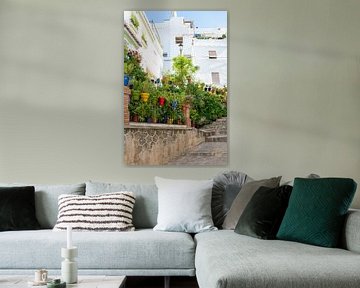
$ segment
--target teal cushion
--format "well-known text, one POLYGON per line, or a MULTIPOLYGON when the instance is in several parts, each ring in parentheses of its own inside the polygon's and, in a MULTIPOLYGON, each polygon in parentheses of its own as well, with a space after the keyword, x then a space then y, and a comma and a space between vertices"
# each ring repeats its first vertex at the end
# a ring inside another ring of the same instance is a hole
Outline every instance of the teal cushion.
POLYGON ((352 179, 344 178, 323 178, 313 179, 295 178, 293 190, 289 202, 289 204, 277 235, 277 239, 284 240, 295 241, 325 247, 338 247, 340 236, 345 216, 353 198, 356 190, 356 183, 352 179))

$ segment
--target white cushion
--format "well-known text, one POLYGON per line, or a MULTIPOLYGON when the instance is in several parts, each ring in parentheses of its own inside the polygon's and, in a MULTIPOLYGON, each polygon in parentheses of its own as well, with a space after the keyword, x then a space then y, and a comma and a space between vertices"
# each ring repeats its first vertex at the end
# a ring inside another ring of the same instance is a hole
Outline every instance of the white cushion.
POLYGON ((154 228, 154 230, 183 232, 194 233, 202 232, 206 231, 217 230, 214 226, 211 214, 211 203, 213 180, 203 180, 199 181, 195 180, 178 180, 155 177, 155 182, 158 189, 158 203, 159 207, 157 220, 157 224, 154 228))

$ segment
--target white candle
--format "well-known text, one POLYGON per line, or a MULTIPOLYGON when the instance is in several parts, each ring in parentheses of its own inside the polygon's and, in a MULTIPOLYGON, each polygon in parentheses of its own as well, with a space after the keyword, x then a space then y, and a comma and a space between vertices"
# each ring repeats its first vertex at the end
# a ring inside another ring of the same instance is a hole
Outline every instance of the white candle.
POLYGON ((72 226, 68 225, 70 226, 67 226, 67 247, 68 249, 72 248, 72 226))

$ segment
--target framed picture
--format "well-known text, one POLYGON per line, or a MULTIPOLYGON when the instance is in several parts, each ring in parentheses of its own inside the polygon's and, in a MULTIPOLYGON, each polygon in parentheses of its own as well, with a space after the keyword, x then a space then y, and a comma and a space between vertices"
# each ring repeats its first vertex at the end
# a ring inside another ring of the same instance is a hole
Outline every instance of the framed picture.
POLYGON ((227 101, 228 97, 227 70, 228 52, 227 11, 124 11, 124 18, 124 156, 125 164, 133 166, 139 165, 186 166, 226 166, 228 161, 227 101))

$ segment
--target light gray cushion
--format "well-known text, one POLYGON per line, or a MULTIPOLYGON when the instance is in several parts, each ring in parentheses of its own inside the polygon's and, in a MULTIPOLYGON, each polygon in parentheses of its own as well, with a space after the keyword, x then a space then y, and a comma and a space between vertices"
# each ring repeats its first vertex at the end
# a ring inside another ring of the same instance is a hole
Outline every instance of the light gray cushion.
POLYGON ((1 183, 0 186, 8 187, 15 186, 35 186, 35 202, 36 216, 41 226, 41 228, 46 229, 53 228, 56 224, 58 213, 58 198, 61 194, 84 195, 85 193, 85 184, 83 183, 79 184, 51 185, 25 184, 15 183, 11 184, 7 183, 1 183))
POLYGON ((167 179, 159 177, 155 177, 155 182, 158 189, 159 212, 157 219, 157 224, 153 230, 172 231, 195 233, 218 229, 213 224, 211 213, 211 203, 213 180, 189 180, 167 179))
POLYGON ((91 182, 90 181, 86 183, 86 195, 94 195, 113 192, 126 191, 130 191, 134 193, 136 200, 133 212, 133 223, 136 229, 145 228, 152 228, 156 225, 157 221, 158 205, 158 197, 157 188, 155 184, 143 184, 113 183, 91 182))
POLYGON ((342 247, 351 251, 355 252, 360 253, 360 210, 350 209, 352 210, 349 210, 345 220, 342 238, 342 247))
MULTIPOLYGON (((194 269, 195 245, 191 236, 185 233, 152 231, 152 229, 147 229, 130 232, 72 232, 72 238, 74 246, 78 247, 78 257, 76 258, 79 270, 103 269, 139 269, 153 270, 160 269, 194 269)), ((35 231, 30 231, 2 232, 0 239, 0 269, 29 269, 33 270, 41 268, 52 269, 60 269, 62 259, 61 256, 61 248, 66 246, 66 231, 62 232, 57 232, 50 230, 39 230, 35 231)))
POLYGON ((263 240, 237 234, 230 230, 222 230, 213 232, 197 234, 195 240, 197 246, 196 251, 195 264, 197 279, 200 288, 261 288, 265 287, 288 288, 349 288, 358 287, 360 280, 360 254, 341 249, 319 247, 295 242, 275 240, 263 240))
POLYGON ((244 210, 252 197, 258 189, 262 186, 272 188, 278 187, 281 179, 281 175, 280 177, 273 177, 273 178, 254 181, 249 182, 244 184, 234 200, 232 204, 230 209, 227 214, 222 225, 223 229, 230 229, 234 230, 239 219, 244 210))

